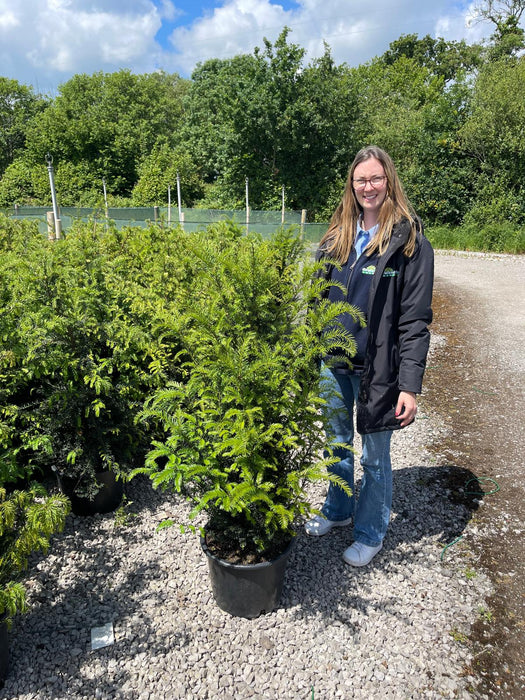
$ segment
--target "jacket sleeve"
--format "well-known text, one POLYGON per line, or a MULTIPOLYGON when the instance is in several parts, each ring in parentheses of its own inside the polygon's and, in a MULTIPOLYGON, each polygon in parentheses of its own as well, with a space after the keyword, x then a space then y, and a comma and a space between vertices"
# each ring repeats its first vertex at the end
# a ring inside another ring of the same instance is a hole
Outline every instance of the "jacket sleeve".
POLYGON ((418 246, 412 257, 407 259, 401 296, 400 313, 398 327, 399 351, 399 374, 398 387, 400 391, 421 392, 423 378, 430 339, 429 325, 432 320, 432 311, 431 307, 434 275, 434 256, 432 248, 428 240, 422 234, 418 246))

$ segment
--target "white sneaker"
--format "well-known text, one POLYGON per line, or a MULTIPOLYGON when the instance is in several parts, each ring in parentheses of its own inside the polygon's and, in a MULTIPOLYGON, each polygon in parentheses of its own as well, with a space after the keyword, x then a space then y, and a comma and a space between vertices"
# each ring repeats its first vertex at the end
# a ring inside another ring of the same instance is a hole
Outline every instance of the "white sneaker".
POLYGON ((316 515, 305 523, 305 529, 306 533, 311 536, 321 536, 327 534, 333 527, 340 527, 348 525, 352 522, 352 518, 348 518, 340 521, 331 521, 321 515, 316 515))
POLYGON ((347 564, 358 567, 367 565, 372 559, 382 548, 382 543, 374 547, 368 546, 359 542, 354 542, 351 546, 346 549, 343 554, 343 559, 347 564))

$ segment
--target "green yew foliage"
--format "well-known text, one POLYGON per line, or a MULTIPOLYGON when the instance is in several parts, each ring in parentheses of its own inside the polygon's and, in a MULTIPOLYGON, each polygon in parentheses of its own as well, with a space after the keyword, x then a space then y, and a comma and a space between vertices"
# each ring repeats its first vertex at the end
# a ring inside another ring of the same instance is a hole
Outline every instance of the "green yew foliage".
POLYGON ((328 283, 319 278, 312 284, 312 276, 319 267, 306 258, 301 240, 291 231, 282 230, 267 242, 255 236, 227 239, 195 234, 187 243, 194 273, 180 333, 186 359, 182 379, 158 391, 148 402, 142 419, 160 421, 165 429, 164 439, 155 440, 144 467, 133 472, 149 474, 154 486, 181 492, 192 504, 189 520, 206 511, 207 527, 223 550, 233 547, 243 555, 270 556, 292 538, 296 521, 311 510, 306 489, 308 481, 330 479, 343 487, 337 477, 328 475, 327 466, 337 461, 330 446, 324 457, 325 438, 320 411, 324 401, 320 387, 319 359, 334 347, 345 349, 350 357, 356 352, 353 338, 338 323, 338 316, 345 310, 358 318, 358 311, 346 304, 330 304, 320 298, 328 283))
POLYGON ((49 241, 35 229, 0 221, 0 296, 0 484, 54 469, 61 477, 75 478, 77 495, 93 496, 98 488, 97 471, 108 467, 123 476, 146 472, 156 485, 182 493, 191 503, 190 520, 205 511, 210 528, 245 553, 267 557, 292 538, 296 521, 310 511, 306 483, 319 479, 342 482, 327 473, 335 445, 326 446, 320 409, 323 403, 318 360, 337 347, 351 357, 356 345, 337 320, 344 311, 359 317, 358 311, 345 304, 330 304, 322 298, 329 284, 319 275, 323 265, 313 263, 296 231, 280 230, 270 241, 244 231, 231 222, 222 222, 190 235, 178 227, 117 228, 93 223, 77 223, 62 241, 49 241))
POLYGON ((8 494, 5 488, 0 487, 0 616, 6 616, 8 623, 17 612, 25 612, 27 609, 25 589, 20 581, 21 574, 27 568, 29 555, 34 552, 47 552, 51 536, 56 532, 63 529, 66 517, 70 509, 69 501, 61 494, 48 496, 42 487, 35 485, 24 491, 18 490, 8 494))
POLYGON ((62 476, 75 478, 78 495, 93 496, 97 490, 96 472, 108 467, 122 474, 142 459, 150 438, 135 421, 147 395, 177 375, 175 359, 178 351, 175 314, 168 315, 162 271, 175 268, 177 264, 165 262, 173 245, 156 262, 152 256, 161 249, 160 232, 151 232, 143 238, 158 241, 149 252, 143 248, 141 229, 129 230, 120 234, 92 224, 78 224, 63 241, 50 242, 37 234, 23 247, 19 245, 2 258, 3 271, 1 292, 5 302, 0 313, 0 437, 1 477, 4 482, 33 471, 54 469, 62 476))

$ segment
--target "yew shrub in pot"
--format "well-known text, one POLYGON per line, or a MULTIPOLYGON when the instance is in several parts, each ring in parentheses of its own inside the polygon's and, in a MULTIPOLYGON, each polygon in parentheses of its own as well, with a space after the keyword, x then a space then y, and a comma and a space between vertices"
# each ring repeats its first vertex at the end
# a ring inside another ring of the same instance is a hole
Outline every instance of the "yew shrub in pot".
POLYGON ((353 340, 336 320, 344 310, 358 316, 357 310, 345 304, 329 304, 320 298, 328 283, 321 278, 311 282, 316 269, 320 269, 305 252, 297 233, 281 230, 269 241, 255 236, 209 236, 205 233, 195 234, 187 243, 194 273, 181 331, 184 358, 182 379, 160 390, 149 401, 141 419, 162 422, 164 433, 146 457, 146 466, 133 472, 149 474, 154 486, 182 493, 192 505, 188 521, 205 514, 204 536, 208 550, 230 563, 245 564, 267 561, 282 554, 294 536, 297 522, 312 511, 305 487, 309 481, 330 479, 344 487, 336 477, 328 474, 326 467, 337 460, 326 443, 320 410, 323 403, 318 360, 334 347, 346 350, 351 357, 355 349, 353 340))
MULTIPOLYGON (((177 375, 175 357, 178 352, 176 323, 166 310, 164 273, 169 255, 158 255, 162 240, 168 237, 158 229, 129 229, 123 232, 79 222, 63 240, 50 242, 38 233, 17 245, 11 244, 2 260, 2 296, 5 303, 0 314, 0 454, 2 458, 2 481, 12 481, 22 474, 41 476, 54 469, 61 483, 70 485, 76 498, 94 500, 108 472, 123 477, 143 459, 151 437, 135 420, 148 395, 177 375)), ((176 260, 172 260, 171 269, 177 268, 176 260)))

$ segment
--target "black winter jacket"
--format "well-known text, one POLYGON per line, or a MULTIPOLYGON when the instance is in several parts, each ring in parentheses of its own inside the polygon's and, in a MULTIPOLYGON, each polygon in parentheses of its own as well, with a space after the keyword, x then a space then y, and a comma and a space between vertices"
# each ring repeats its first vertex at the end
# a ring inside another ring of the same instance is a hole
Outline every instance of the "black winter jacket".
MULTIPOLYGON (((388 248, 378 261, 371 285, 367 311, 368 336, 364 370, 361 379, 357 408, 357 429, 360 434, 401 428, 399 421, 395 416, 395 409, 400 391, 420 393, 429 345, 430 335, 428 327, 432 320, 431 306, 434 270, 433 249, 423 233, 418 234, 415 252, 410 258, 402 254, 411 229, 408 220, 404 219, 394 226, 388 248)), ((323 277, 330 279, 333 266, 327 263, 323 277)), ((326 252, 320 248, 315 259, 320 260, 326 257, 326 252)))

